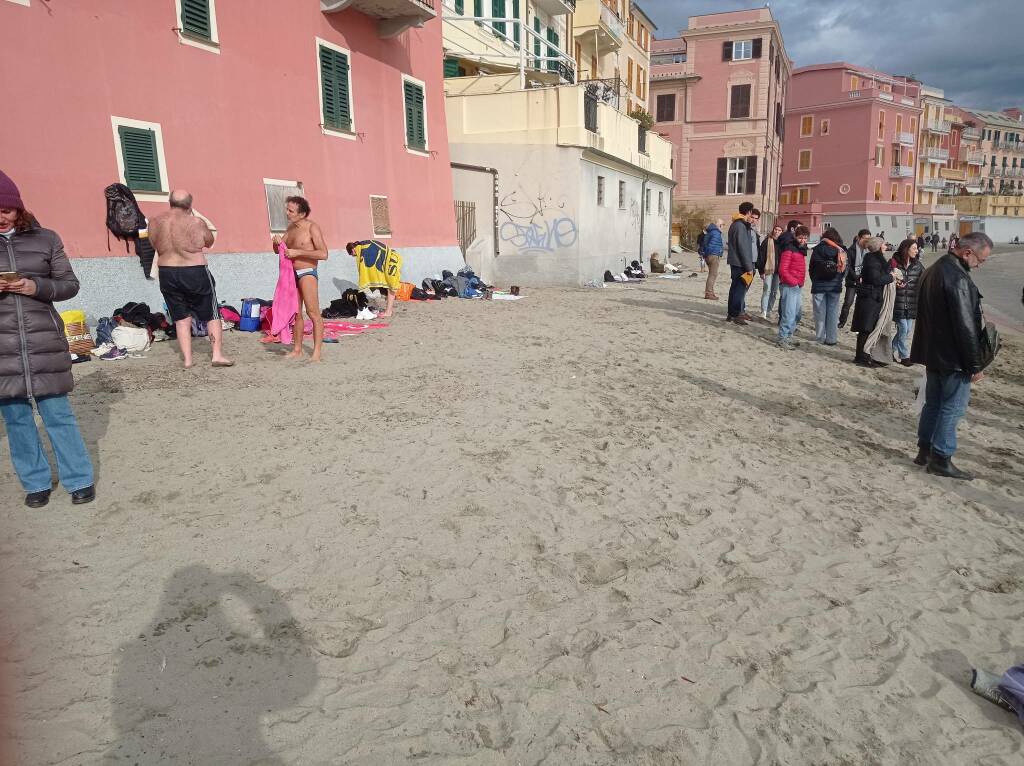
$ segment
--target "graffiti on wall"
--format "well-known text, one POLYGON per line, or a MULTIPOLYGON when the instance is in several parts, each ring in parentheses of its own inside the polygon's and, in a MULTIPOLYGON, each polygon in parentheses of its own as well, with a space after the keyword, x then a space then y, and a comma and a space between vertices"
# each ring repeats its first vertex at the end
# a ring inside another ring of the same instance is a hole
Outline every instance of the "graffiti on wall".
POLYGON ((499 231, 500 238, 521 255, 551 255, 561 249, 571 247, 576 244, 578 237, 576 220, 566 211, 565 199, 554 199, 542 191, 532 194, 527 193, 520 184, 519 188, 504 195, 499 202, 499 217, 503 218, 499 231))

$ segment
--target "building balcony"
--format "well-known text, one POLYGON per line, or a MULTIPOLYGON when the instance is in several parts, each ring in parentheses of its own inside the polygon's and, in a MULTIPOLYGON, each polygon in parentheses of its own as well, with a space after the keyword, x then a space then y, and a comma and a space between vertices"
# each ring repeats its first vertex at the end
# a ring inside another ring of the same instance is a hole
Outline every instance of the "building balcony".
POLYGON ((983 189, 983 185, 977 180, 969 180, 963 187, 968 194, 980 194, 983 189))
POLYGON ((583 84, 467 95, 447 93, 446 114, 450 144, 455 145, 528 146, 573 147, 599 152, 604 156, 666 178, 672 178, 672 144, 655 133, 645 131, 644 139, 639 138, 639 123, 598 98, 591 84, 583 84))
POLYGON ((946 180, 964 182, 967 178, 966 170, 962 168, 955 169, 943 167, 939 169, 939 175, 946 180))
POLYGON ((961 151, 961 160, 967 164, 980 166, 985 164, 985 156, 981 151, 971 150, 961 151))
POLYGON ((931 133, 939 135, 947 135, 951 132, 952 124, 950 121, 931 120, 923 124, 925 130, 931 133))
POLYGON ((914 169, 910 166, 891 166, 889 176, 891 178, 912 178, 914 175, 914 169))
POLYGON ((962 132, 961 137, 962 141, 978 141, 981 139, 982 133, 980 129, 975 127, 965 127, 962 132))
POLYGON ((1024 142, 1020 142, 1001 140, 998 144, 998 148, 1004 151, 1020 152, 1024 152, 1024 142))
POLYGON ((599 0, 582 0, 574 16, 574 36, 585 44, 589 41, 596 42, 598 53, 602 53, 617 50, 622 47, 625 37, 625 25, 615 12, 599 0))
POLYGON ((893 143, 902 146, 914 147, 915 143, 915 138, 914 134, 910 132, 901 131, 895 133, 894 136, 893 143))
POLYGON ((379 19, 377 31, 378 36, 385 39, 397 37, 408 29, 422 26, 427 21, 436 17, 435 0, 320 0, 320 8, 323 13, 338 13, 349 8, 359 11, 368 16, 379 19))
POLYGON ((446 94, 467 95, 471 93, 490 93, 541 86, 571 84, 576 81, 575 61, 566 53, 553 47, 551 43, 520 20, 501 17, 479 17, 455 15, 451 8, 446 7, 442 29, 442 43, 447 59, 455 59, 475 65, 478 72, 466 77, 446 77, 444 83, 446 94))
POLYGON ((919 188, 929 191, 939 191, 945 188, 947 181, 940 177, 935 177, 933 178, 925 178, 918 184, 919 188))
POLYGON ((1002 177, 1005 169, 1003 167, 995 166, 989 166, 987 175, 990 177, 1002 177))
POLYGON ((955 206, 951 204, 913 205, 913 214, 923 216, 944 216, 953 215, 957 212, 955 206))
POLYGON ((551 16, 566 15, 575 13, 576 7, 576 0, 534 0, 535 6, 543 10, 551 16))
POLYGON ((929 162, 943 164, 949 160, 949 150, 945 148, 935 147, 930 147, 923 150, 924 159, 929 162))

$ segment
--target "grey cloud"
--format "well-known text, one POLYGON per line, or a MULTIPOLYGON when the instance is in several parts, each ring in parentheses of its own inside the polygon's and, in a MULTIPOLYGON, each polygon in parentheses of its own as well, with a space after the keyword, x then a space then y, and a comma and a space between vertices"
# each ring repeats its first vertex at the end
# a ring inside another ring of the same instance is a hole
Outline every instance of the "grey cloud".
MULTIPOLYGON (((970 5, 958 0, 857 0, 853 2, 780 0, 771 4, 772 13, 780 23, 788 53, 798 66, 842 60, 896 74, 913 75, 927 84, 944 89, 946 96, 961 106, 995 110, 1024 105, 1024 57, 1021 53, 1020 0, 977 0, 970 5)), ((754 7, 756 3, 740 0, 640 0, 640 5, 658 26, 657 37, 669 37, 686 27, 688 16, 754 7)))

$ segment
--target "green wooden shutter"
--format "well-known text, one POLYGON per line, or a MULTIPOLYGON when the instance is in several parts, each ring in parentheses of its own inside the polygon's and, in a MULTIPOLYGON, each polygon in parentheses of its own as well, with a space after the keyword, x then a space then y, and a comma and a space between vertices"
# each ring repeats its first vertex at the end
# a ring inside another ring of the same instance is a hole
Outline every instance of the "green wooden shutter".
MULTIPOLYGON (((559 35, 557 33, 553 28, 547 28, 546 35, 548 42, 554 45, 547 45, 547 56, 552 57, 557 56, 558 52, 559 35)), ((558 67, 558 62, 550 59, 547 63, 547 69, 550 71, 557 71, 558 67)))
MULTIPOLYGON (((541 54, 541 43, 540 41, 541 25, 540 19, 535 14, 534 19, 534 32, 536 33, 534 39, 533 51, 535 56, 539 57, 541 54)), ((534 69, 541 69, 541 64, 539 58, 534 59, 534 69)))
POLYGON ((444 77, 449 78, 460 77, 460 69, 458 59, 450 58, 446 58, 444 61, 444 77))
POLYGON ((201 38, 207 40, 212 40, 211 19, 209 0, 181 0, 181 31, 190 36, 201 38))
POLYGON ((423 88, 418 85, 407 81, 404 84, 404 91, 406 122, 406 131, 407 147, 415 149, 426 150, 426 136, 423 88))
POLYGON ((513 39, 516 44, 515 46, 518 50, 521 39, 521 33, 519 20, 520 18, 520 0, 513 0, 513 15, 517 22, 513 24, 513 39))
MULTIPOLYGON (((491 0, 491 17, 504 18, 506 14, 506 4, 505 0, 491 0)), ((494 30, 502 35, 507 35, 507 25, 503 22, 494 22, 492 26, 494 30)))
POLYGON ((349 63, 346 55, 325 46, 319 46, 323 110, 323 126, 343 130, 351 130, 351 103, 349 89, 349 63))
POLYGON ((148 191, 161 191, 162 187, 158 159, 155 131, 148 129, 142 129, 123 126, 118 126, 118 131, 124 164, 125 183, 131 190, 148 191))
POLYGON ((474 15, 477 19, 483 17, 483 4, 482 0, 474 0, 474 15))
POLYGON ((464 4, 464 0, 455 0, 454 6, 457 14, 460 15, 464 15, 464 10, 465 8, 464 4))

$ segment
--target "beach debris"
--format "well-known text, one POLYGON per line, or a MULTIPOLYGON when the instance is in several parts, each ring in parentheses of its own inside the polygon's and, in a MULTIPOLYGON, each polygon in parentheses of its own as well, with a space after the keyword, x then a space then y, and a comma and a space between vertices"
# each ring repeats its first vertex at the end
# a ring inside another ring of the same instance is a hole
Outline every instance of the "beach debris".
POLYGON ((606 714, 610 715, 610 713, 602 704, 594 703, 593 703, 596 708, 600 711, 606 714))
POLYGON ((684 676, 680 676, 680 679, 686 682, 691 684, 695 684, 696 683, 692 680, 684 676))

